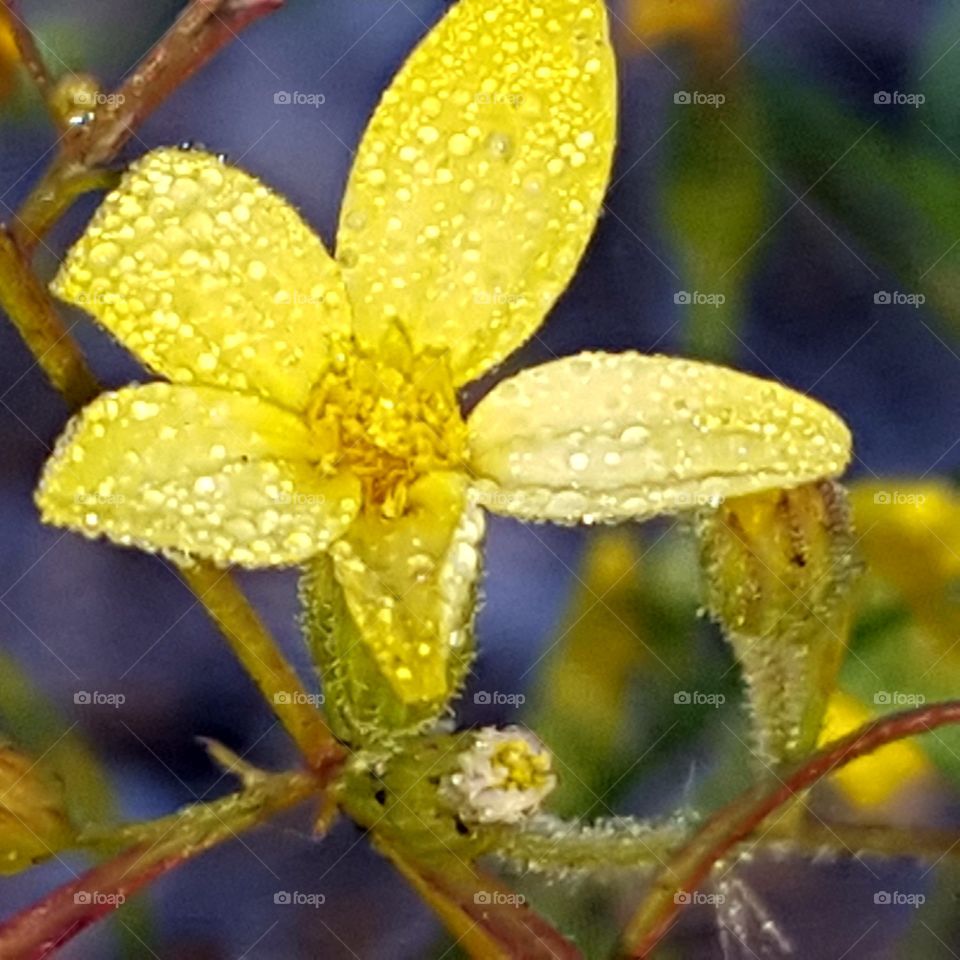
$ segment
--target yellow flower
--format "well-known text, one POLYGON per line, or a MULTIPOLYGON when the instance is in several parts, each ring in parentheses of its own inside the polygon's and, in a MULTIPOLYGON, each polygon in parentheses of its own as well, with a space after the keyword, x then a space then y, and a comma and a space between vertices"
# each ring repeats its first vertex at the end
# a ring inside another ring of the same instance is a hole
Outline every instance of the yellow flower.
POLYGON ((739 4, 738 0, 632 0, 628 9, 628 24, 633 35, 642 42, 654 44, 677 38, 691 39, 704 43, 728 42, 735 30, 739 4))
MULTIPOLYGON (((915 742, 904 740, 884 746, 875 752, 851 763, 831 776, 830 780, 854 806, 865 811, 874 811, 901 795, 903 791, 934 776, 934 765, 915 742)), ((872 719, 874 715, 859 699, 837 689, 832 695, 828 704, 818 744, 823 747, 855 731, 872 719)))
POLYGON ((713 366, 663 357, 586 353, 529 370, 495 387, 464 422, 457 391, 501 361, 533 334, 572 276, 596 222, 610 170, 616 123, 615 67, 602 0, 461 0, 412 55, 385 95, 365 134, 347 187, 334 261, 292 208, 255 179, 199 151, 157 150, 135 164, 74 247, 53 286, 59 297, 85 307, 165 382, 123 389, 98 398, 68 429, 43 477, 37 498, 46 521, 142 548, 251 567, 295 565, 328 550, 363 640, 402 703, 448 698, 447 658, 466 641, 472 617, 484 512, 566 523, 639 519, 683 509, 704 496, 736 495, 840 473, 848 462, 850 437, 842 422, 819 404, 777 385, 713 366))
POLYGON ((20 60, 19 53, 10 22, 4 15, 0 13, 0 101, 6 99, 15 90, 20 60))

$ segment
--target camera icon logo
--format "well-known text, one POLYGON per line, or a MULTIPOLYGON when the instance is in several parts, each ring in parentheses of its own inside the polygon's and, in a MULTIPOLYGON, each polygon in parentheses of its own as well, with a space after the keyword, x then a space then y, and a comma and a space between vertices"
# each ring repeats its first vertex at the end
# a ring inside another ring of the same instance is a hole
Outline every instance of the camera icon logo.
POLYGON ((880 105, 888 105, 892 103, 892 95, 886 91, 879 91, 874 94, 874 103, 880 105))
POLYGON ((292 97, 290 93, 286 91, 279 91, 274 94, 274 103, 278 105, 288 105, 292 103, 292 97))
POLYGON ((281 705, 290 705, 292 702, 292 695, 288 692, 277 692, 274 696, 274 703, 281 705))
POLYGON ((892 901, 891 893, 884 891, 879 891, 874 894, 874 903, 878 905, 890 905, 892 901))
POLYGON ((692 295, 686 291, 680 291, 674 294, 674 303, 680 305, 688 305, 692 303, 692 295))
POLYGON ((674 103, 681 105, 688 105, 692 103, 692 95, 686 91, 677 91, 674 95, 674 103))
POLYGON ((92 700, 91 694, 86 691, 79 691, 74 693, 74 703, 80 705, 87 705, 91 704, 92 700))
POLYGON ((486 891, 480 891, 474 894, 474 903, 480 905, 487 905, 491 904, 492 900, 490 893, 486 891))
POLYGON ((874 304, 879 305, 890 305, 892 302, 892 294, 886 291, 879 291, 874 294, 874 304))
POLYGON ((690 693, 686 691, 679 691, 674 694, 674 703, 678 705, 688 705, 692 703, 692 697, 690 693))
POLYGON ((92 903, 92 894, 88 891, 79 891, 74 893, 74 903, 80 905, 88 905, 92 903))
POLYGON ((474 703, 480 705, 487 705, 491 704, 492 700, 491 694, 486 691, 477 691, 474 696, 474 703))
POLYGON ((274 894, 274 903, 278 905, 289 905, 292 901, 291 894, 286 891, 279 891, 274 894))

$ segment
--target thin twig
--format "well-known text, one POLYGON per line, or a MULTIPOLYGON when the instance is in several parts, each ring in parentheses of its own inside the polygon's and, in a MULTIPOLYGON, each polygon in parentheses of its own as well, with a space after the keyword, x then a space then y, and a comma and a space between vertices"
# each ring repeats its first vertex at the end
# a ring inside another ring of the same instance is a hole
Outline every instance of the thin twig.
POLYGON ((693 894, 708 878, 715 865, 746 839, 774 812, 839 768, 892 742, 960 722, 960 701, 950 701, 876 719, 849 736, 831 744, 780 776, 751 788, 711 818, 690 842, 661 871, 624 935, 624 956, 641 959, 648 957, 670 928, 687 897, 680 894, 693 894))
POLYGON ((251 24, 282 7, 285 0, 192 0, 168 31, 158 41, 115 92, 98 107, 90 123, 72 128, 61 142, 60 152, 24 203, 14 228, 14 234, 23 251, 30 252, 79 193, 96 185, 89 182, 91 172, 113 161, 144 120, 190 77, 251 24))
POLYGON ((79 408, 94 398, 101 389, 76 342, 70 335, 46 290, 32 270, 28 261, 9 232, 0 225, 0 305, 6 310, 37 362, 53 385, 65 398, 71 409, 79 408))
POLYGON ((278 813, 319 794, 337 770, 329 767, 315 774, 291 773, 270 775, 252 792, 234 794, 213 802, 191 806, 172 816, 143 825, 130 825, 96 844, 107 847, 128 837, 124 851, 42 898, 0 926, 0 955, 6 960, 43 960, 82 931, 118 908, 129 898, 157 878, 216 845, 233 838, 278 813))
POLYGON ((39 94, 57 125, 62 127, 62 121, 52 105, 52 97, 55 87, 55 82, 40 52, 34 36, 20 14, 15 0, 0 0, 0 20, 5 22, 14 41, 22 64, 30 76, 39 94))

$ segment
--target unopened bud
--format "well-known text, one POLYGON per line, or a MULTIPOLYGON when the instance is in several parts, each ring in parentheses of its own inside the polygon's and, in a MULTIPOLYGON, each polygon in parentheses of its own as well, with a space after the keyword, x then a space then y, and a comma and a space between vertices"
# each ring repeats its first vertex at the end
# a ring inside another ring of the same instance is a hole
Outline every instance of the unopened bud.
POLYGON ((61 786, 40 768, 37 762, 7 745, 0 747, 0 874, 15 873, 51 856, 66 845, 74 833, 66 815, 61 786))
POLYGON ((819 481, 788 490, 778 490, 727 500, 719 509, 700 519, 702 565, 707 581, 707 607, 712 617, 720 624, 741 665, 748 688, 762 760, 777 764, 803 755, 815 745, 829 695, 834 688, 845 649, 849 624, 850 588, 857 570, 851 515, 844 489, 835 481, 819 481))

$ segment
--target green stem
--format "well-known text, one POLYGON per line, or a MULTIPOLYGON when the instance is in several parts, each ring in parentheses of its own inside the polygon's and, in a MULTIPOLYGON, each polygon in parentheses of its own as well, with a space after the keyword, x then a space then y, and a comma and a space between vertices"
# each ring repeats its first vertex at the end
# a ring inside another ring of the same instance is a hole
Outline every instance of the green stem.
POLYGON ((751 788, 711 818, 690 842, 677 853, 660 873, 624 934, 624 957, 647 958, 666 934, 686 899, 677 894, 693 894, 709 877, 716 863, 726 857, 755 831, 777 810, 790 803, 820 780, 849 763, 892 742, 960 722, 960 701, 950 701, 883 717, 825 748, 778 776, 751 788))
POLYGON ((323 716, 307 693, 299 677, 284 656, 243 593, 229 574, 206 563, 180 569, 182 576, 219 627, 234 653, 284 726, 310 763, 315 766, 340 752, 323 716))
POLYGON ((525 872, 539 873, 580 871, 593 872, 615 869, 636 869, 659 866, 691 837, 691 825, 676 821, 653 825, 625 818, 602 820, 588 825, 544 818, 522 829, 498 831, 499 835, 491 847, 496 856, 520 865, 525 872))
POLYGON ((9 232, 0 225, 0 306, 5 310, 44 373, 73 409, 81 407, 96 396, 100 388, 79 347, 70 335, 48 294, 30 267, 28 260, 9 232))
MULTIPOLYGON (((42 960, 86 928, 108 914, 156 878, 214 846, 319 793, 336 770, 331 766, 318 775, 295 773, 266 775, 256 788, 206 804, 187 808, 179 813, 147 825, 134 825, 120 830, 114 838, 119 846, 132 841, 119 855, 87 872, 76 880, 56 890, 0 926, 0 955, 6 960, 42 960)), ((95 842, 110 845, 103 836, 95 842)))

